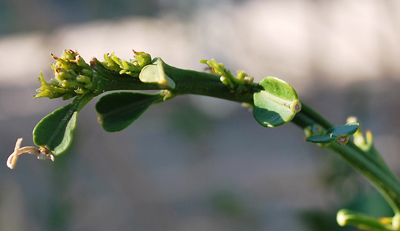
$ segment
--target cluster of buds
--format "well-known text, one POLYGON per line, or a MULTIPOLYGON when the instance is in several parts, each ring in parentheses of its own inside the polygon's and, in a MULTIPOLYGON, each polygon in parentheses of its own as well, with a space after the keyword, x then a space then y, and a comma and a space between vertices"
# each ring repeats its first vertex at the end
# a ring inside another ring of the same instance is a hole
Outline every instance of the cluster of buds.
POLYGON ((220 81, 230 88, 229 89, 233 92, 240 93, 248 91, 252 88, 254 79, 253 77, 249 76, 244 72, 242 71, 238 71, 236 77, 228 70, 225 68, 224 64, 220 63, 218 63, 213 59, 210 61, 206 60, 202 60, 199 62, 203 63, 207 65, 211 68, 211 73, 214 73, 220 75, 220 81))
POLYGON ((81 95, 91 91, 93 89, 92 82, 94 73, 92 69, 76 51, 70 50, 65 50, 61 57, 56 57, 55 55, 51 54, 56 61, 56 64, 50 64, 55 76, 55 80, 51 80, 51 83, 46 82, 44 78, 42 72, 38 80, 40 81, 41 87, 35 91, 39 92, 34 98, 47 97, 51 99, 61 97, 65 100, 73 97, 77 95, 81 95))
POLYGON ((104 60, 102 63, 105 68, 109 70, 119 72, 119 74, 126 74, 130 75, 134 77, 139 77, 139 74, 144 66, 145 66, 152 63, 151 57, 148 53, 142 52, 137 52, 133 50, 134 54, 134 58, 133 60, 131 59, 128 61, 121 59, 116 56, 115 57, 115 53, 110 54, 108 53, 104 55, 104 60))
MULTIPOLYGON (((241 71, 239 71, 238 70, 236 79, 238 83, 236 90, 239 94, 240 93, 244 91, 246 91, 252 86, 254 79, 254 77, 248 76, 245 72, 241 71)), ((221 80, 222 82, 222 79, 221 80)))

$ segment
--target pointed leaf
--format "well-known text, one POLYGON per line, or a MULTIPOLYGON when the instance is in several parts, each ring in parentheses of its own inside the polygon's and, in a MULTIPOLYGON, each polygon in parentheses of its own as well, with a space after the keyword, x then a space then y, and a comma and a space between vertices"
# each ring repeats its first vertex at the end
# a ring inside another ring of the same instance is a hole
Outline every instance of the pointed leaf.
POLYGON ((267 77, 258 84, 263 89, 259 92, 255 92, 253 96, 254 100, 254 109, 253 114, 258 123, 266 127, 273 127, 281 125, 288 122, 292 120, 296 113, 301 110, 301 104, 298 98, 296 91, 287 83, 275 77, 267 77))
POLYGON ((359 128, 359 123, 355 122, 351 123, 350 123, 333 127, 333 128, 329 129, 325 135, 315 135, 307 137, 306 140, 307 141, 315 143, 328 143, 336 141, 340 144, 344 144, 347 143, 348 137, 356 133, 359 128))
POLYGON ((121 131, 127 127, 142 115, 152 104, 163 100, 163 96, 159 94, 152 95, 134 92, 115 92, 102 97, 96 104, 96 109, 98 113, 98 119, 104 130, 111 132, 121 131))

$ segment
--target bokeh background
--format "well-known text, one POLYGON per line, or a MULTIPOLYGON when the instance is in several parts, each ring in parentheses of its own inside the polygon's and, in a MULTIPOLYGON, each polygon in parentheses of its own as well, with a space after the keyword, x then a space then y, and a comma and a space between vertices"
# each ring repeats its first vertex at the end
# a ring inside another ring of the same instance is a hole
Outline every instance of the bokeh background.
POLYGON ((349 115, 357 116, 365 129, 373 131, 376 146, 395 173, 400 175, 400 128, 400 2, 393 0, 336 1, 308 0, 263 1, 259 0, 105 0, 101 1, 87 0, 0 0, 0 159, 4 164, 0 164, 0 231, 105 230, 181 231, 240 230, 355 230, 351 228, 339 228, 334 217, 339 208, 350 208, 376 216, 391 216, 391 211, 373 187, 333 154, 305 142, 303 132, 292 124, 272 129, 260 127, 248 110, 237 103, 197 96, 184 96, 152 107, 138 120, 127 129, 118 133, 106 133, 97 122, 93 99, 80 113, 74 144, 69 151, 54 162, 38 161, 33 156, 22 156, 15 170, 9 170, 5 164, 17 138, 24 137, 23 145, 32 145, 32 129, 43 116, 68 103, 62 100, 31 99, 38 87, 37 78, 41 70, 47 79, 52 78, 50 52, 59 55, 65 48, 77 50, 87 61, 94 57, 102 59, 103 53, 116 52, 117 56, 128 59, 133 56, 132 49, 162 57, 168 64, 187 69, 204 70, 198 60, 214 58, 233 70, 244 70, 259 80, 268 75, 277 76, 289 82, 297 91, 302 101, 306 102, 335 124, 342 124, 349 115))

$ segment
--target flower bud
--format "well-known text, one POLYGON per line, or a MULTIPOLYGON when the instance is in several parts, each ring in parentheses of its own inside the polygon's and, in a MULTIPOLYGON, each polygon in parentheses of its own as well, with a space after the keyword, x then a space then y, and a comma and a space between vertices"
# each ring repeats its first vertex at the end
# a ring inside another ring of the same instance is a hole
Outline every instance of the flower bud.
POLYGON ((83 75, 78 75, 76 78, 77 81, 82 83, 89 84, 91 82, 91 78, 87 76, 83 75))

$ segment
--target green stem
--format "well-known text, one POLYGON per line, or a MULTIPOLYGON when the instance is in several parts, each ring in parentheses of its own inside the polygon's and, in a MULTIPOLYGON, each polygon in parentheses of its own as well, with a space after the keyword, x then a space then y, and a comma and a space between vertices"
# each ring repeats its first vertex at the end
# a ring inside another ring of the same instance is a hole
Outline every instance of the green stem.
MULTIPOLYGON (((370 180, 373 184, 382 194, 388 202, 396 214, 400 214, 400 183, 398 179, 389 169, 383 161, 378 163, 370 156, 371 154, 364 151, 357 147, 353 142, 349 141, 346 145, 342 146, 335 143, 330 144, 327 147, 336 153, 349 164, 370 180)), ((295 118, 291 121, 303 129, 308 126, 315 124, 319 124, 325 128, 329 128, 330 123, 328 122, 321 116, 313 110, 303 104, 303 110, 295 116, 295 118)))
MULTIPOLYGON (((307 115, 310 119, 314 121, 323 127, 327 130, 332 127, 334 126, 322 116, 306 104, 304 102, 300 102, 302 103, 302 109, 301 113, 307 115)), ((311 125, 310 123, 309 125, 311 125)))
POLYGON ((148 83, 142 83, 139 79, 126 74, 119 74, 118 72, 107 70, 109 69, 104 68, 100 61, 94 59, 91 64, 96 74, 93 80, 93 85, 95 85, 96 91, 94 92, 96 96, 101 94, 107 91, 120 90, 159 90, 161 89, 158 84, 148 83))
POLYGON ((386 223, 382 223, 381 221, 375 219, 375 218, 356 212, 344 209, 343 209, 338 212, 337 217, 337 221, 340 226, 352 225, 357 227, 361 229, 375 231, 392 231, 394 230, 390 222, 386 223))
POLYGON ((254 85, 254 91, 248 92, 239 93, 233 92, 224 84, 220 80, 220 76, 215 74, 211 74, 203 72, 199 72, 190 70, 185 70, 170 66, 164 63, 164 70, 167 76, 169 76, 173 79, 176 84, 176 88, 174 93, 180 95, 187 94, 191 94, 208 96, 238 102, 244 102, 253 104, 253 92, 257 89, 257 85, 254 85))
POLYGON ((374 185, 380 191, 391 206, 395 213, 395 214, 399 214, 400 210, 400 182, 396 179, 392 178, 388 173, 378 166, 373 162, 357 147, 352 143, 349 142, 347 145, 342 146, 335 143, 330 145, 327 147, 341 156, 344 160, 370 180, 374 185))
MULTIPOLYGON (((328 148, 335 152, 345 160, 349 164, 369 179, 379 190, 384 196, 393 209, 396 214, 400 214, 400 182, 383 162, 378 163, 365 152, 351 142, 343 147, 335 143, 328 145, 328 148)), ((176 68, 163 63, 163 67, 166 75, 173 79, 176 85, 174 90, 170 90, 173 95, 193 94, 213 97, 238 102, 243 102, 253 104, 253 94, 259 90, 256 83, 250 91, 240 93, 232 92, 227 86, 220 81, 220 76, 218 75, 176 68)), ((96 82, 99 90, 96 94, 112 90, 155 90, 161 88, 156 84, 142 83, 139 79, 117 74, 102 67, 101 63, 96 60, 94 69, 99 73, 100 78, 96 82)), ((292 121, 302 129, 310 125, 318 124, 327 129, 334 127, 331 123, 304 103, 302 103, 303 106, 302 111, 298 113, 292 121)))
MULTIPOLYGON (((164 63, 164 70, 166 75, 172 78, 176 85, 175 89, 170 91, 175 95, 191 94, 208 96, 218 98, 239 102, 253 103, 253 92, 244 92, 240 94, 233 92, 224 84, 220 80, 220 76, 218 75, 202 72, 181 69, 170 66, 164 63)), ((98 73, 97 77, 93 81, 96 86, 96 90, 95 94, 98 95, 107 91, 118 90, 159 90, 161 89, 159 85, 155 83, 144 83, 139 80, 139 78, 134 78, 131 76, 117 73, 106 69, 102 65, 98 60, 94 60, 93 69, 98 73)), ((258 85, 254 84, 254 91, 256 91, 258 85)))

